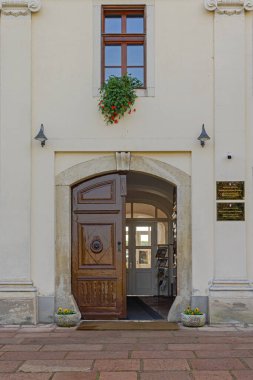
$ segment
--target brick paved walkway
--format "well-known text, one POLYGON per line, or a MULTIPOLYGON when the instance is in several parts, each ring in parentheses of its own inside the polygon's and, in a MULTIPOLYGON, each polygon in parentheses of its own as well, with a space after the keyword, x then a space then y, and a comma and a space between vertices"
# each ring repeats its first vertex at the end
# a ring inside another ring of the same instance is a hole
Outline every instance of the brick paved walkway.
POLYGON ((0 380, 67 380, 170 380, 206 380, 211 379, 222 380, 237 379, 244 380, 253 379, 253 327, 244 328, 226 327, 205 327, 201 329, 190 329, 182 328, 178 331, 77 331, 73 329, 67 329, 57 328, 53 325, 31 327, 16 327, 12 326, 0 327, 0 380))

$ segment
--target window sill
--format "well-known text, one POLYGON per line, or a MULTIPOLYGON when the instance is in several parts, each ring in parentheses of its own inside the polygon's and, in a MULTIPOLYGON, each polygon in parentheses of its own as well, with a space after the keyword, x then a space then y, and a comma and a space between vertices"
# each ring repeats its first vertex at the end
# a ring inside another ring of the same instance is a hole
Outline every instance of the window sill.
MULTIPOLYGON (((149 87, 145 89, 137 89, 136 91, 137 97, 154 97, 155 95, 155 88, 153 87, 149 87)), ((98 97, 100 96, 98 88, 93 88, 93 97, 98 97)))
POLYGON ((148 87, 145 89, 137 89, 136 92, 137 96, 140 97, 154 97, 155 95, 155 88, 153 87, 148 87))

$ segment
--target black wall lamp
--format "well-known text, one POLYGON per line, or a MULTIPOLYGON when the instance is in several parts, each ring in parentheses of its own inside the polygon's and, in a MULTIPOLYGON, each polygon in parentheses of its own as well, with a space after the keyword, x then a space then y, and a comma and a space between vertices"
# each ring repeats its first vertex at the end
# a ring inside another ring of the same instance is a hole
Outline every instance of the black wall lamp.
POLYGON ((34 139, 39 141, 41 142, 41 146, 44 147, 45 145, 46 140, 48 140, 44 133, 44 127, 42 123, 39 131, 39 132, 34 138, 34 139))
POLYGON ((210 140, 210 138, 207 134, 205 130, 204 123, 202 126, 202 131, 199 137, 198 136, 198 140, 199 140, 202 147, 206 146, 205 145, 205 142, 208 140, 210 140))

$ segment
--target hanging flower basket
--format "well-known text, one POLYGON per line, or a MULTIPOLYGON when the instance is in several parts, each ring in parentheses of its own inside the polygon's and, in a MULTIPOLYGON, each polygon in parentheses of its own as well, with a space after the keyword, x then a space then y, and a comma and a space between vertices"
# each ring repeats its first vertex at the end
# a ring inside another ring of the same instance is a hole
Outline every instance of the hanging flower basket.
POLYGON ((137 97, 136 93, 136 89, 142 87, 142 83, 136 78, 126 75, 124 75, 121 77, 110 76, 108 80, 104 83, 100 90, 99 109, 102 114, 107 125, 110 124, 117 124, 121 118, 125 115, 126 111, 129 114, 136 111, 134 104, 137 97))

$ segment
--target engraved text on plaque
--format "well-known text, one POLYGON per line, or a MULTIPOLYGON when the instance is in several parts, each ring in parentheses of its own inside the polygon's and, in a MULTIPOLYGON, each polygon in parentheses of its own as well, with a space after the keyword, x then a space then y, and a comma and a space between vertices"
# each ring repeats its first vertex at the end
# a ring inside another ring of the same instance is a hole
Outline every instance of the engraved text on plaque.
POLYGON ((217 203, 217 221, 244 221, 245 219, 245 210, 244 203, 217 203))
POLYGON ((244 198, 244 182, 242 181, 218 181, 216 184, 216 195, 218 200, 243 200, 244 198))

